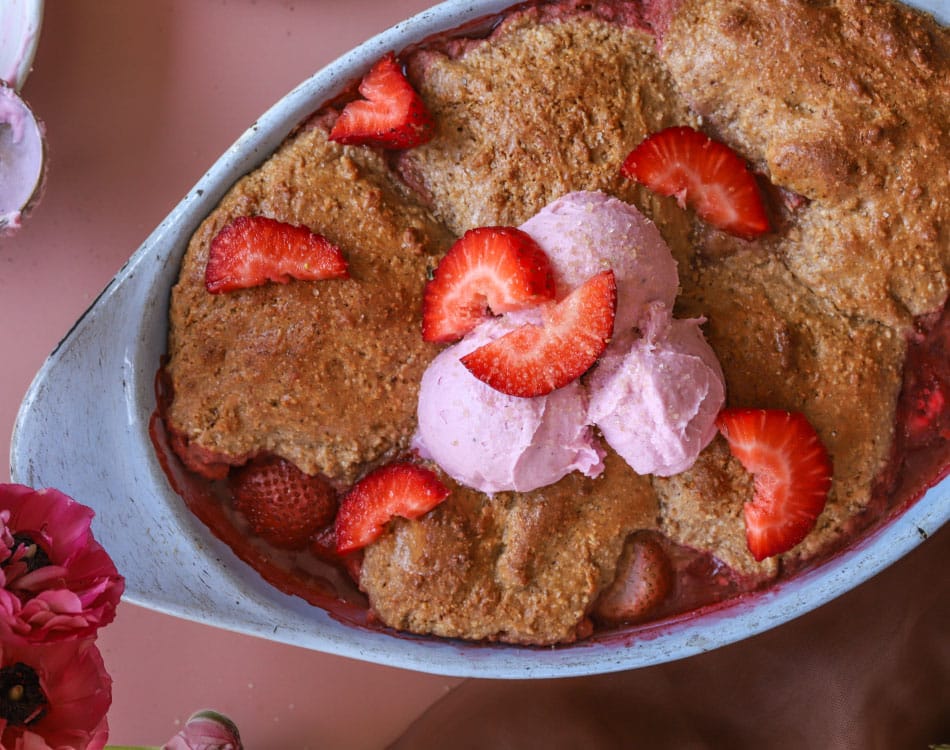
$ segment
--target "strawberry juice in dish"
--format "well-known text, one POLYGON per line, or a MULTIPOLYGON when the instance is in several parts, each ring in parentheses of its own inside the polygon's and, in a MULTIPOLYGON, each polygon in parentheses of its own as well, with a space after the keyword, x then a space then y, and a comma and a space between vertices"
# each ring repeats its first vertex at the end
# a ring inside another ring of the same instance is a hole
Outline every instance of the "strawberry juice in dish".
POLYGON ((939 241, 940 206, 924 197, 947 184, 947 148, 910 159, 916 145, 946 143, 937 126, 947 98, 910 96, 931 89, 922 68, 896 66, 875 40, 888 35, 935 69, 947 69, 946 33, 931 20, 883 0, 847 10, 879 35, 795 37, 795 28, 832 28, 829 8, 808 5, 617 2, 529 3, 498 16, 484 33, 447 35, 397 53, 382 53, 348 97, 319 108, 260 166, 237 182, 192 235, 171 300, 168 351, 155 434, 174 485, 198 516, 269 581, 351 622, 421 635, 539 647, 624 636, 676 616, 709 609, 817 566, 904 507, 947 471, 950 433, 946 251, 939 241), (833 45, 847 71, 885 70, 878 93, 923 140, 874 122, 866 102, 842 79, 836 86, 780 59, 788 48, 824 60, 833 45), (705 66, 693 65, 696 39, 716 53, 705 66), (815 103, 805 109, 787 106, 795 95, 815 103), (842 138, 860 125, 867 138, 842 138), (900 180, 883 179, 897 163, 900 180))

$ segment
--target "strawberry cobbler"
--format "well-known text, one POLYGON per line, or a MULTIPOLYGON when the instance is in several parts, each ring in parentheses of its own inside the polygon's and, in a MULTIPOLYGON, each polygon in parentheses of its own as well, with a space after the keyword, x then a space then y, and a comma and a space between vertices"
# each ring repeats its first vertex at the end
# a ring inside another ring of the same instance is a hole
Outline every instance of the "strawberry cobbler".
POLYGON ((933 19, 889 0, 769 3, 752 0, 563 0, 527 3, 475 27, 379 59, 347 100, 317 110, 266 162, 236 183, 192 237, 172 294, 167 359, 161 373, 160 426, 168 437, 170 476, 196 513, 269 580, 324 607, 343 599, 374 623, 412 633, 530 645, 556 644, 714 604, 823 560, 946 474, 950 453, 948 189, 950 37, 933 19))

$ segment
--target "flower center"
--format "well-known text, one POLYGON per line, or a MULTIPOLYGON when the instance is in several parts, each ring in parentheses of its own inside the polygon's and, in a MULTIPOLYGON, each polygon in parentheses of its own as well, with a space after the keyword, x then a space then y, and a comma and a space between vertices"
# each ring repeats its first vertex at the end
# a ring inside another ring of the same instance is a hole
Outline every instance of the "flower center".
POLYGON ((39 677, 33 668, 20 662, 0 669, 0 716, 10 724, 16 726, 27 726, 43 717, 48 707, 48 700, 40 685, 39 677))
POLYGON ((32 537, 29 533, 20 532, 13 534, 13 545, 10 552, 15 552, 18 548, 22 548, 24 552, 19 561, 23 563, 26 567, 28 572, 50 565, 51 561, 47 553, 32 537))

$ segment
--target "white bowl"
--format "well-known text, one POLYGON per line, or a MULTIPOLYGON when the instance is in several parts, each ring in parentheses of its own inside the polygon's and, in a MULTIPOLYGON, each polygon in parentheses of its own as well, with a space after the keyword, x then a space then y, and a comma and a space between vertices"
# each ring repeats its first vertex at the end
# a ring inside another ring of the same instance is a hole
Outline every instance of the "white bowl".
POLYGON ((304 82, 263 115, 220 159, 140 247, 42 366, 23 403, 14 430, 11 457, 13 480, 35 487, 56 487, 96 509, 95 531, 127 579, 126 600, 172 615, 299 646, 373 662, 445 675, 517 678, 583 675, 642 667, 696 654, 754 635, 803 614, 853 588, 906 554, 950 518, 950 481, 943 481, 892 521, 820 567, 701 616, 689 617, 633 633, 623 632, 560 648, 534 649, 394 635, 342 623, 325 612, 268 585, 193 517, 169 486, 148 436, 149 420, 155 408, 154 381, 166 345, 168 296, 190 235, 236 179, 262 162, 300 121, 364 72, 384 51, 402 49, 435 33, 507 8, 512 0, 450 0, 374 37, 304 82))
POLYGON ((22 87, 31 71, 41 29, 44 5, 43 0, 0 0, 0 79, 18 91, 22 87))

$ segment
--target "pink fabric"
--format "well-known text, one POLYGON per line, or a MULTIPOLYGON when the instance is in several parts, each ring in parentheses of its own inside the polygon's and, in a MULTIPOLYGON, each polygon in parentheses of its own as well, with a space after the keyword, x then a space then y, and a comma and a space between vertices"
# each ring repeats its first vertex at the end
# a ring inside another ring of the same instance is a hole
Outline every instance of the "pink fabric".
POLYGON ((637 748, 690 750, 704 748, 754 749, 891 750, 950 743, 950 545, 950 528, 945 527, 904 559, 855 590, 789 624, 737 644, 684 660, 632 672, 557 681, 466 681, 417 720, 393 746, 397 750, 492 748, 637 748))

